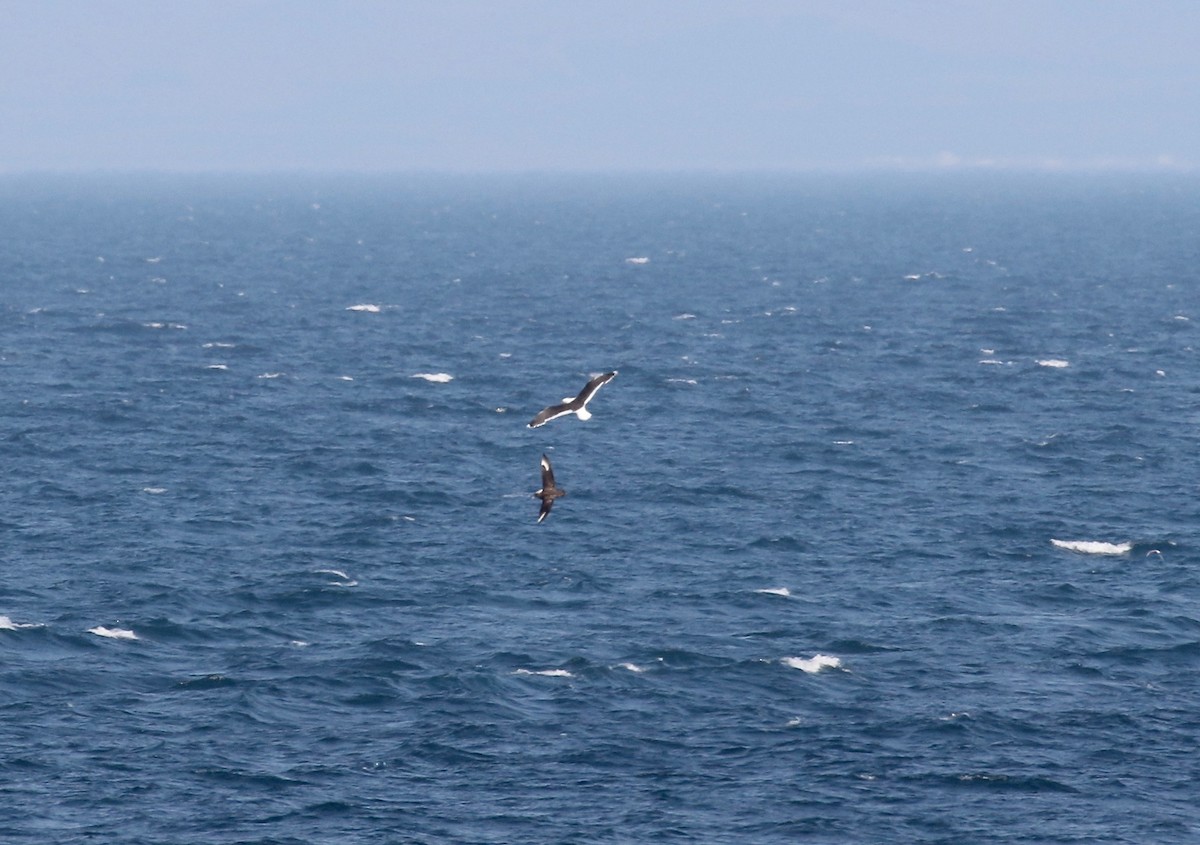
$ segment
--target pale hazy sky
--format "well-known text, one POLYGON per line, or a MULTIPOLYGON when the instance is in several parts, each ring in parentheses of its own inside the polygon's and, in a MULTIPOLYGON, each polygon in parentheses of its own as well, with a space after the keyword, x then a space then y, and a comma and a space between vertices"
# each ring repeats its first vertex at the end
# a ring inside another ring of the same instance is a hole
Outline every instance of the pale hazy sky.
POLYGON ((0 173, 33 170, 691 170, 997 166, 1050 167, 1200 168, 1200 0, 441 0, 0 0, 0 173))

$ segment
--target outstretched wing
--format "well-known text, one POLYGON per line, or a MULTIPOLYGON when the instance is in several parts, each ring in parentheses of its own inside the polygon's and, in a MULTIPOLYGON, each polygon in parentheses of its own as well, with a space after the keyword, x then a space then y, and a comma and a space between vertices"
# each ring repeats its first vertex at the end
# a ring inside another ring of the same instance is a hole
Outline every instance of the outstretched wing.
MULTIPOLYGON (((551 490, 555 488, 555 481, 551 465, 547 457, 543 454, 541 461, 542 490, 547 491, 551 490)), ((543 513, 548 510, 548 506, 546 506, 543 513)))
POLYGON ((539 524, 543 521, 549 513, 552 507, 553 502, 553 498, 547 497, 542 500, 542 503, 537 521, 539 524))
POLYGON ((526 426, 530 428, 536 428, 556 418, 574 412, 569 402, 547 407, 537 414, 526 426))
POLYGON ((577 397, 575 401, 585 405, 591 400, 599 389, 610 381, 618 374, 616 370, 601 375, 594 378, 589 381, 577 397))

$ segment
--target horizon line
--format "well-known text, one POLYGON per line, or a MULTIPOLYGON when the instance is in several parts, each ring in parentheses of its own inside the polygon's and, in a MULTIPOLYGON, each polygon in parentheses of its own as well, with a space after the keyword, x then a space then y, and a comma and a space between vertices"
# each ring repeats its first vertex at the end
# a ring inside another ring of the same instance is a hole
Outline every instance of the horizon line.
POLYGON ((1150 158, 1094 157, 1086 159, 982 156, 970 157, 942 153, 931 157, 886 156, 869 158, 858 162, 799 165, 616 166, 458 167, 441 166, 379 167, 370 166, 264 165, 127 167, 99 165, 80 166, 0 167, 0 178, 25 177, 118 176, 330 176, 397 177, 435 176, 458 177, 485 176, 776 176, 831 175, 952 174, 982 173, 1046 175, 1156 174, 1188 175, 1200 170, 1194 163, 1163 155, 1150 158))

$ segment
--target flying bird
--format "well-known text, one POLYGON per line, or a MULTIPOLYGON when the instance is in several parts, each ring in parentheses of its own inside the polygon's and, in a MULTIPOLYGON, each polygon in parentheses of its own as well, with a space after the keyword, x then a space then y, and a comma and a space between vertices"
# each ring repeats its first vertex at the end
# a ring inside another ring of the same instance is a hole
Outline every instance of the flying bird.
POLYGON ((526 425, 530 428, 536 428, 554 419, 573 413, 581 420, 585 421, 591 418, 591 414, 587 409, 587 405, 601 387, 618 375, 618 371, 611 371, 591 379, 575 398, 566 397, 561 404, 552 405, 542 410, 526 425))
POLYGON ((552 507, 554 500, 566 495, 566 491, 556 486, 552 467, 547 457, 543 454, 541 460, 541 471, 542 487, 532 495, 542 500, 541 508, 536 522, 541 523, 549 513, 552 507))

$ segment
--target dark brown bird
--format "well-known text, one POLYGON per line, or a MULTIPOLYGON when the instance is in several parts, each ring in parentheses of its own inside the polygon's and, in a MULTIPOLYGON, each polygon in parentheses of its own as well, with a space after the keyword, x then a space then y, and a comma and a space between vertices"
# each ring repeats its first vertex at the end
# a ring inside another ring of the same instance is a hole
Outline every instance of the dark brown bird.
POLYGON ((551 510, 554 500, 566 495, 566 491, 556 486, 552 468, 548 459, 544 454, 541 458, 541 471, 542 487, 532 495, 542 500, 541 507, 537 521, 539 523, 543 521, 551 510))

